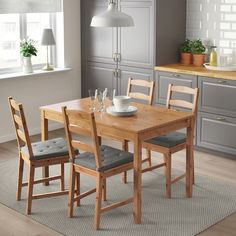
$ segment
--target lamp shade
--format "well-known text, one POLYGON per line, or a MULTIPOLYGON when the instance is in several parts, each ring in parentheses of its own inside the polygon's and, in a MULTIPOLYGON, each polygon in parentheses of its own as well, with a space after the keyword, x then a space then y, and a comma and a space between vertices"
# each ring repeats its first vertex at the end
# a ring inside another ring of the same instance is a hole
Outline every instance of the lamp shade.
POLYGON ((41 45, 45 45, 46 46, 51 45, 55 45, 55 43, 56 45, 55 40, 52 29, 48 28, 44 29, 43 31, 41 43, 41 45))
POLYGON ((117 10, 116 3, 115 4, 112 0, 108 5, 108 9, 103 13, 99 15, 93 17, 91 22, 91 26, 94 27, 129 27, 134 26, 134 23, 132 17, 122 12, 117 10))

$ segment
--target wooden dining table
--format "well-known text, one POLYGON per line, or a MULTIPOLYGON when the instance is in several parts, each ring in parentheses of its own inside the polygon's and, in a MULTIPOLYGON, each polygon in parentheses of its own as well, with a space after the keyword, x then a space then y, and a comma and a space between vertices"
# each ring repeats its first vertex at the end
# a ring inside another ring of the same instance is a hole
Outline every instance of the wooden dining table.
MULTIPOLYGON (((131 105, 137 107, 138 109, 136 114, 132 116, 124 117, 113 116, 105 112, 99 112, 95 111, 95 118, 99 137, 109 137, 120 140, 124 139, 132 142, 134 146, 134 200, 133 205, 134 221, 137 225, 141 223, 141 182, 142 144, 143 141, 174 131, 184 128, 187 128, 186 167, 186 185, 185 189, 187 197, 192 197, 193 173, 193 142, 194 120, 194 116, 188 112, 183 112, 156 106, 147 105, 139 103, 131 103, 131 105)), ((65 106, 69 109, 88 111, 91 105, 90 98, 83 98, 40 107, 41 113, 41 121, 42 141, 47 140, 48 138, 48 120, 50 120, 63 123, 62 111, 61 107, 65 106)), ((45 167, 44 174, 46 178, 49 174, 49 169, 45 167)), ((109 106, 109 101, 106 101, 106 106, 109 106)))

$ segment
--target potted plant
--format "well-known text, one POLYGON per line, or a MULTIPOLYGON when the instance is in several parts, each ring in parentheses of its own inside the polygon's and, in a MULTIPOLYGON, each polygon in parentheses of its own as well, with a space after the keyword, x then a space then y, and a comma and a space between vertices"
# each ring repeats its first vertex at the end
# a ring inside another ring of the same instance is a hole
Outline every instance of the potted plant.
POLYGON ((22 56, 23 68, 23 72, 26 73, 32 73, 33 71, 31 60, 31 56, 37 56, 37 50, 35 46, 35 41, 27 38, 28 39, 23 39, 20 44, 20 52, 22 56))
POLYGON ((185 39, 185 40, 180 47, 181 56, 180 60, 181 64, 187 65, 192 64, 192 58, 191 49, 192 41, 188 39, 185 39))
POLYGON ((203 66, 205 57, 205 54, 204 53, 206 49, 201 40, 199 39, 194 41, 193 40, 191 50, 193 54, 193 64, 196 66, 203 66))

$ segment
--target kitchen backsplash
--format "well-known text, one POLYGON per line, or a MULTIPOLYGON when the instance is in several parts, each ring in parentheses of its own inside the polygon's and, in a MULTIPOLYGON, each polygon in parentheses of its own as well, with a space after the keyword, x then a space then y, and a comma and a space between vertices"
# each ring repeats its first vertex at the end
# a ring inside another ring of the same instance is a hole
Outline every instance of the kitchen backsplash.
POLYGON ((186 37, 190 39, 194 39, 201 38, 206 45, 215 45, 220 49, 222 53, 236 55, 236 0, 187 0, 187 10, 186 33, 186 37))

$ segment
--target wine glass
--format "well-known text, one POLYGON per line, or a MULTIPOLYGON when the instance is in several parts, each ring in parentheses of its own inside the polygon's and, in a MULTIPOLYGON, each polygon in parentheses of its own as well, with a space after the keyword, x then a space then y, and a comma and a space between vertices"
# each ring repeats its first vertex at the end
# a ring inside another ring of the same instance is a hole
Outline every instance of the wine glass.
POLYGON ((103 89, 98 89, 97 92, 97 96, 99 104, 99 110, 97 111, 102 112, 105 110, 105 104, 104 106, 105 98, 106 98, 108 89, 106 87, 103 91, 103 89))
POLYGON ((113 100, 115 96, 116 90, 112 88, 111 88, 109 89, 108 90, 108 91, 107 95, 110 101, 112 107, 113 105, 113 100))
POLYGON ((90 110, 95 111, 96 110, 96 106, 95 102, 98 94, 98 90, 96 89, 90 89, 88 90, 91 101, 91 105, 90 110))

